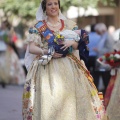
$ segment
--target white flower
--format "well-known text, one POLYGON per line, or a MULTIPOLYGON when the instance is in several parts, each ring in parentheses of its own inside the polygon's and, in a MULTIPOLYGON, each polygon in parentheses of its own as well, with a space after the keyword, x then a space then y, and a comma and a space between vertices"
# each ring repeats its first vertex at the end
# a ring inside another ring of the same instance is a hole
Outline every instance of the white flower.
POLYGON ((115 58, 120 59, 120 55, 119 54, 115 54, 114 57, 117 57, 115 58))

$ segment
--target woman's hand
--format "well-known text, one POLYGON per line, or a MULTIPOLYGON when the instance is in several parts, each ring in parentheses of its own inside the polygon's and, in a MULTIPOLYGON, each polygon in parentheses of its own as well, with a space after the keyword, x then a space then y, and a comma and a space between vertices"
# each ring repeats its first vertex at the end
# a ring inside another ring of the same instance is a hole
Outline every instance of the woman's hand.
POLYGON ((60 54, 55 52, 52 56, 54 58, 58 58, 62 57, 63 54, 60 54))
POLYGON ((69 41, 65 41, 63 44, 64 46, 60 48, 63 49, 64 52, 68 47, 72 46, 74 49, 77 49, 78 45, 78 43, 74 41, 70 40, 72 41, 68 40, 69 41))

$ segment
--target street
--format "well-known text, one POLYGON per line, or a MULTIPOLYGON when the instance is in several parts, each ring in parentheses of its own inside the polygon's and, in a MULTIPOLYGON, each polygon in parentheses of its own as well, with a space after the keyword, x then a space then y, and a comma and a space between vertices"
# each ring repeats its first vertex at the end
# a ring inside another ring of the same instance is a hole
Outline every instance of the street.
POLYGON ((0 84, 0 120, 22 120, 22 98, 23 86, 9 85, 5 86, 7 87, 3 89, 0 84))

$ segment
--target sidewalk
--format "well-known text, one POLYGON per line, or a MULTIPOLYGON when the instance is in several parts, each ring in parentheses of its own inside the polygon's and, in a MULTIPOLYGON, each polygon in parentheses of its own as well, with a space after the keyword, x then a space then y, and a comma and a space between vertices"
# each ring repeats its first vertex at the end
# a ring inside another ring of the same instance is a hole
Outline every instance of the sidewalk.
POLYGON ((22 120, 22 98, 23 86, 16 86, 14 85, 15 86, 9 85, 5 87, 7 88, 3 89, 0 84, 0 120, 22 120))

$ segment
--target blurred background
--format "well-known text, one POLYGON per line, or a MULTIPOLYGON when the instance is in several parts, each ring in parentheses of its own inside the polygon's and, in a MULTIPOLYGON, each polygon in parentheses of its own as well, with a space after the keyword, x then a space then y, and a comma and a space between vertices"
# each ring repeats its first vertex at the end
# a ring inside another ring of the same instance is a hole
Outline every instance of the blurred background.
MULTIPOLYGON (((26 69, 24 65, 24 59, 26 48, 25 40, 28 33, 29 28, 33 26, 36 22, 35 15, 40 3, 40 0, 0 0, 0 120, 21 120, 22 118, 22 98, 23 86, 25 82, 25 78, 27 73, 26 69)), ((89 34, 93 31, 91 31, 91 26, 96 24, 99 23, 103 23, 107 26, 107 31, 113 38, 114 43, 120 39, 120 0, 65 0, 61 0, 61 10, 66 17, 76 22, 80 30, 81 29, 85 29, 89 34)), ((97 87, 100 91, 104 91, 106 86, 103 83, 103 81, 101 77, 97 87)), ((89 70, 94 74, 93 68, 94 64, 93 66, 89 67, 89 70)))

